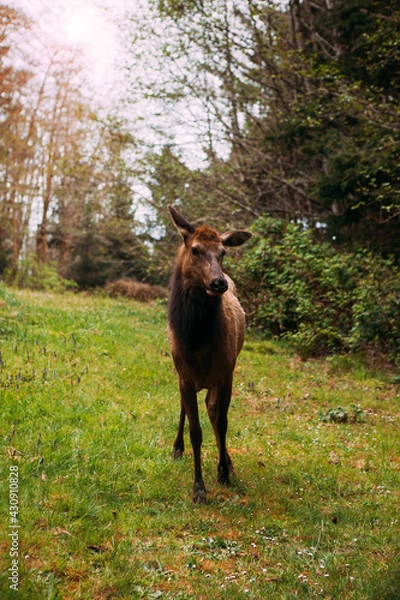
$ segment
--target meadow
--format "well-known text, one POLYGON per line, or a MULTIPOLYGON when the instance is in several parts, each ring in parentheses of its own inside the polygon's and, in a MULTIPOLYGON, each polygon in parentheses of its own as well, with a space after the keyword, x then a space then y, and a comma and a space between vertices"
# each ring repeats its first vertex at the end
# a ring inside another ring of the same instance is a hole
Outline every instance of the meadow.
POLYGON ((0 428, 2 444, 0 494, 0 598, 24 600, 189 599, 361 599, 394 600, 400 598, 400 388, 395 373, 368 370, 359 359, 345 356, 302 362, 288 347, 249 332, 237 366, 229 419, 228 444, 235 468, 232 486, 226 489, 216 484, 217 448, 200 394, 200 412, 204 435, 203 466, 209 501, 205 506, 191 504, 193 464, 187 431, 185 456, 175 462, 170 456, 180 414, 177 380, 167 346, 165 302, 141 304, 130 300, 68 293, 63 295, 0 289, 0 428), (14 567, 17 589, 9 588, 14 567), (18 476, 17 486, 11 486, 15 472, 18 476))

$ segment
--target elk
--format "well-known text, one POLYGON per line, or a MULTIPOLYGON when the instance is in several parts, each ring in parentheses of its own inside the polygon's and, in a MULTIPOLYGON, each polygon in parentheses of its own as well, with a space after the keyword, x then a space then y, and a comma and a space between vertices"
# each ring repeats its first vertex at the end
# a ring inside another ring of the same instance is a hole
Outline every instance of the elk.
POLYGON ((178 250, 175 265, 171 274, 168 308, 168 340, 174 364, 178 374, 181 404, 178 432, 173 447, 173 457, 181 457, 184 450, 184 431, 185 417, 188 417, 190 436, 194 458, 194 473, 193 502, 206 503, 207 497, 202 474, 201 457, 202 431, 199 419, 197 393, 203 389, 207 389, 206 402, 207 410, 215 435, 219 451, 218 482, 223 485, 229 485, 233 465, 226 448, 227 415, 231 397, 233 372, 237 357, 243 345, 245 332, 245 314, 235 294, 235 287, 232 281, 222 270, 222 261, 226 247, 239 246, 251 237, 252 233, 241 230, 229 231, 221 234, 205 224, 198 227, 192 226, 172 205, 167 206, 174 223, 184 240, 178 250))

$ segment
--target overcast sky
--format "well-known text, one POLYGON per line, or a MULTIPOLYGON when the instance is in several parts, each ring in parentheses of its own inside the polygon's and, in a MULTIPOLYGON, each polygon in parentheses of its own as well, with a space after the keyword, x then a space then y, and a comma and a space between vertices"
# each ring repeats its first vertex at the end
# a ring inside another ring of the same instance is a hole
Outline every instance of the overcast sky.
POLYGON ((88 77, 99 90, 103 87, 113 88, 113 76, 117 75, 115 65, 120 53, 119 37, 116 19, 123 14, 126 6, 135 4, 132 0, 119 0, 112 2, 105 0, 6 0, 8 4, 20 9, 33 19, 36 24, 31 33, 31 43, 44 48, 44 52, 48 52, 49 57, 43 56, 44 62, 54 54, 61 47, 68 47, 81 53, 88 77))

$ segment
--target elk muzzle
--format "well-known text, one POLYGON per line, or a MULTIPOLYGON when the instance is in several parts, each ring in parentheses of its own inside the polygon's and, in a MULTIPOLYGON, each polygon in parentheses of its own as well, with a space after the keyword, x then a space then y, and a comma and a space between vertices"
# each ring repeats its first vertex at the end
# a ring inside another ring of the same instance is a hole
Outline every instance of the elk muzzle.
POLYGON ((211 281, 208 286, 206 290, 207 294, 212 296, 217 295, 221 295, 225 293, 227 291, 228 287, 228 282, 226 278, 222 276, 219 276, 211 281))

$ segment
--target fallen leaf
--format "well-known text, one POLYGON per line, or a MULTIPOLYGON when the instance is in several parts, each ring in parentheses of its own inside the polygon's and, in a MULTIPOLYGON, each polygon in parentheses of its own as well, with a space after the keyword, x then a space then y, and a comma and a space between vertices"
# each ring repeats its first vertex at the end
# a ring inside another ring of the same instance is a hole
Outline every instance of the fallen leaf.
POLYGON ((16 460, 18 461, 21 460, 22 454, 20 451, 15 448, 10 446, 11 447, 6 447, 5 450, 6 454, 9 459, 16 460))
POLYGON ((340 457, 333 451, 332 451, 329 456, 328 462, 335 465, 338 464, 340 464, 340 457))
POLYGON ((72 536, 72 534, 66 530, 60 527, 57 527, 55 530, 53 535, 56 536, 64 535, 71 536, 72 536))

